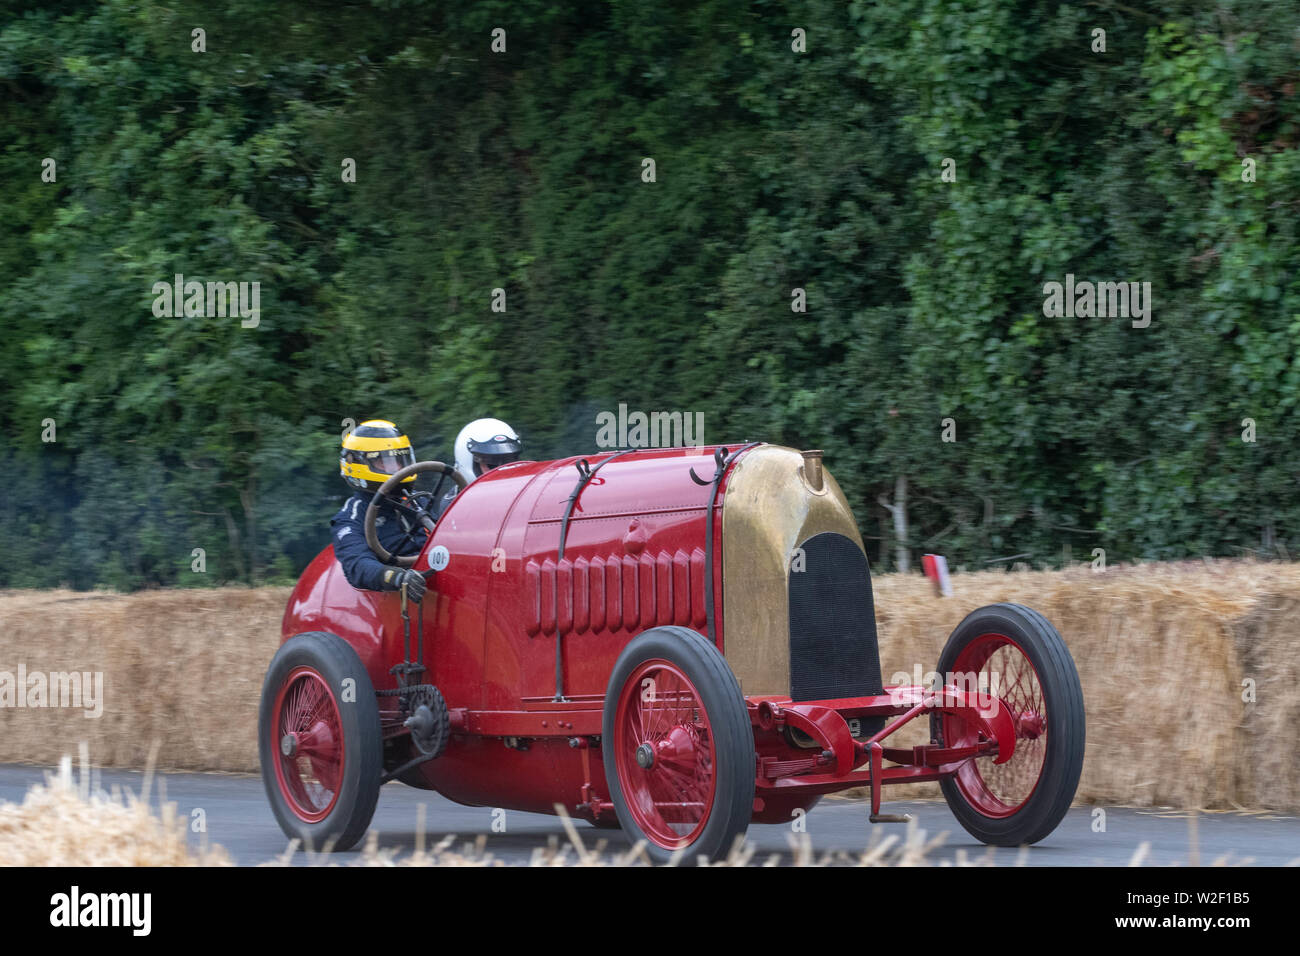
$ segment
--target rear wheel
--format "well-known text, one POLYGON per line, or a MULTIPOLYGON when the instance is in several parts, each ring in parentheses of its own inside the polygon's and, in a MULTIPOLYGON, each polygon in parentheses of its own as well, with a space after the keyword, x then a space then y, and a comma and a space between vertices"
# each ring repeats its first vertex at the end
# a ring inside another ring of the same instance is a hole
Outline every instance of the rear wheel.
MULTIPOLYGON (((967 760, 954 776, 942 780, 940 785, 951 811, 966 830, 987 845, 1015 846, 1039 842, 1053 831, 1068 810, 1077 789, 1084 754, 1085 722, 1082 692, 1075 665, 1060 634, 1040 613, 1019 605, 999 604, 979 609, 967 616, 950 636, 936 670, 961 689, 986 689, 1008 707, 1016 733, 1014 753, 1008 762, 994 765, 992 756, 967 760)), ((933 737, 946 747, 972 746, 978 742, 978 729, 958 716, 935 711, 930 717, 933 737)))
POLYGON ((283 644, 272 660, 264 682, 259 719, 259 753, 264 784, 273 812, 286 835, 312 850, 347 850, 366 832, 378 799, 382 762, 380 719, 373 686, 360 659, 352 647, 336 635, 314 632, 296 636, 283 644))
POLYGON ((619 823, 633 840, 644 840, 650 857, 664 863, 677 851, 714 860, 726 857, 746 829, 752 814, 755 784, 755 755, 752 731, 739 685, 719 650, 699 634, 684 627, 662 627, 645 632, 628 644, 618 659, 610 677, 603 714, 603 757, 608 785, 619 823))

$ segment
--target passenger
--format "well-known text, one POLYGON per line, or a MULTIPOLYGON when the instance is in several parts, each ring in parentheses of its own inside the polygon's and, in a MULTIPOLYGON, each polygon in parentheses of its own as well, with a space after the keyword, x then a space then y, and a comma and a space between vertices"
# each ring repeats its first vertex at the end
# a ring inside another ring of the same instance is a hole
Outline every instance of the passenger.
MULTIPOLYGON (((366 542, 364 528, 366 512, 378 488, 392 475, 415 460, 410 441, 393 423, 385 420, 364 421, 343 438, 340 459, 340 472, 345 481, 356 490, 331 521, 334 551, 347 579, 357 589, 397 592, 405 586, 408 599, 418 603, 424 596, 427 586, 423 575, 412 569, 394 567, 381 561, 366 542)), ((401 511, 386 497, 380 504, 375 531, 381 545, 393 555, 419 554, 428 534, 414 517, 401 511)), ((416 475, 402 480, 403 485, 414 482, 416 475)))
MULTIPOLYGON (((459 432, 454 445, 454 458, 456 471, 469 483, 482 474, 500 465, 517 460, 521 454, 522 444, 516 432, 506 422, 493 418, 481 418, 468 424, 459 432)), ((458 490, 454 487, 443 497, 443 510, 458 490)))

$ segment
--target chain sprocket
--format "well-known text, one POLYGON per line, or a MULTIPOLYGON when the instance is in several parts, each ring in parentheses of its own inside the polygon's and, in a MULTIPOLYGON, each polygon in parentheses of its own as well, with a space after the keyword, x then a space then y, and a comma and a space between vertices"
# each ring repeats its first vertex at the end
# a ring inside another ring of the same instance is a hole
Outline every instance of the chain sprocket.
POLYGON ((449 715, 447 705, 440 691, 434 685, 422 684, 411 687, 403 695, 403 700, 410 715, 403 724, 409 729, 412 745, 420 755, 433 758, 440 756, 445 749, 449 735, 449 715))

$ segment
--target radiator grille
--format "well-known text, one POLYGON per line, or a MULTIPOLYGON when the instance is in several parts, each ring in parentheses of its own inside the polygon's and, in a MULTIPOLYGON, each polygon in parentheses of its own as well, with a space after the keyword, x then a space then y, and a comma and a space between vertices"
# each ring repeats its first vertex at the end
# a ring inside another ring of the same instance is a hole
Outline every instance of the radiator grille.
POLYGON ((791 697, 795 701, 875 695, 883 692, 881 677, 873 599, 866 556, 854 541, 841 534, 825 531, 802 542, 802 570, 798 570, 799 560, 794 561, 788 576, 791 697))

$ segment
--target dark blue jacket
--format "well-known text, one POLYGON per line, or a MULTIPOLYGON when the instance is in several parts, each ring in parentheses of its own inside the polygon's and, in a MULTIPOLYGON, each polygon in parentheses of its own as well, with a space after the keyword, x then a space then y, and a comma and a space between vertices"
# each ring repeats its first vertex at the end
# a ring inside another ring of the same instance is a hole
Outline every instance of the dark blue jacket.
MULTIPOLYGON (((355 588, 371 590, 385 590, 383 575, 393 567, 380 561, 366 543, 364 529, 366 512, 374 493, 357 491, 331 520, 334 554, 342 566, 347 579, 355 588)), ((396 549, 411 526, 410 519, 398 512, 386 499, 380 506, 380 512, 376 520, 376 533, 381 543, 388 552, 406 555, 418 553, 424 545, 427 535, 424 529, 418 529, 399 553, 396 549)))

